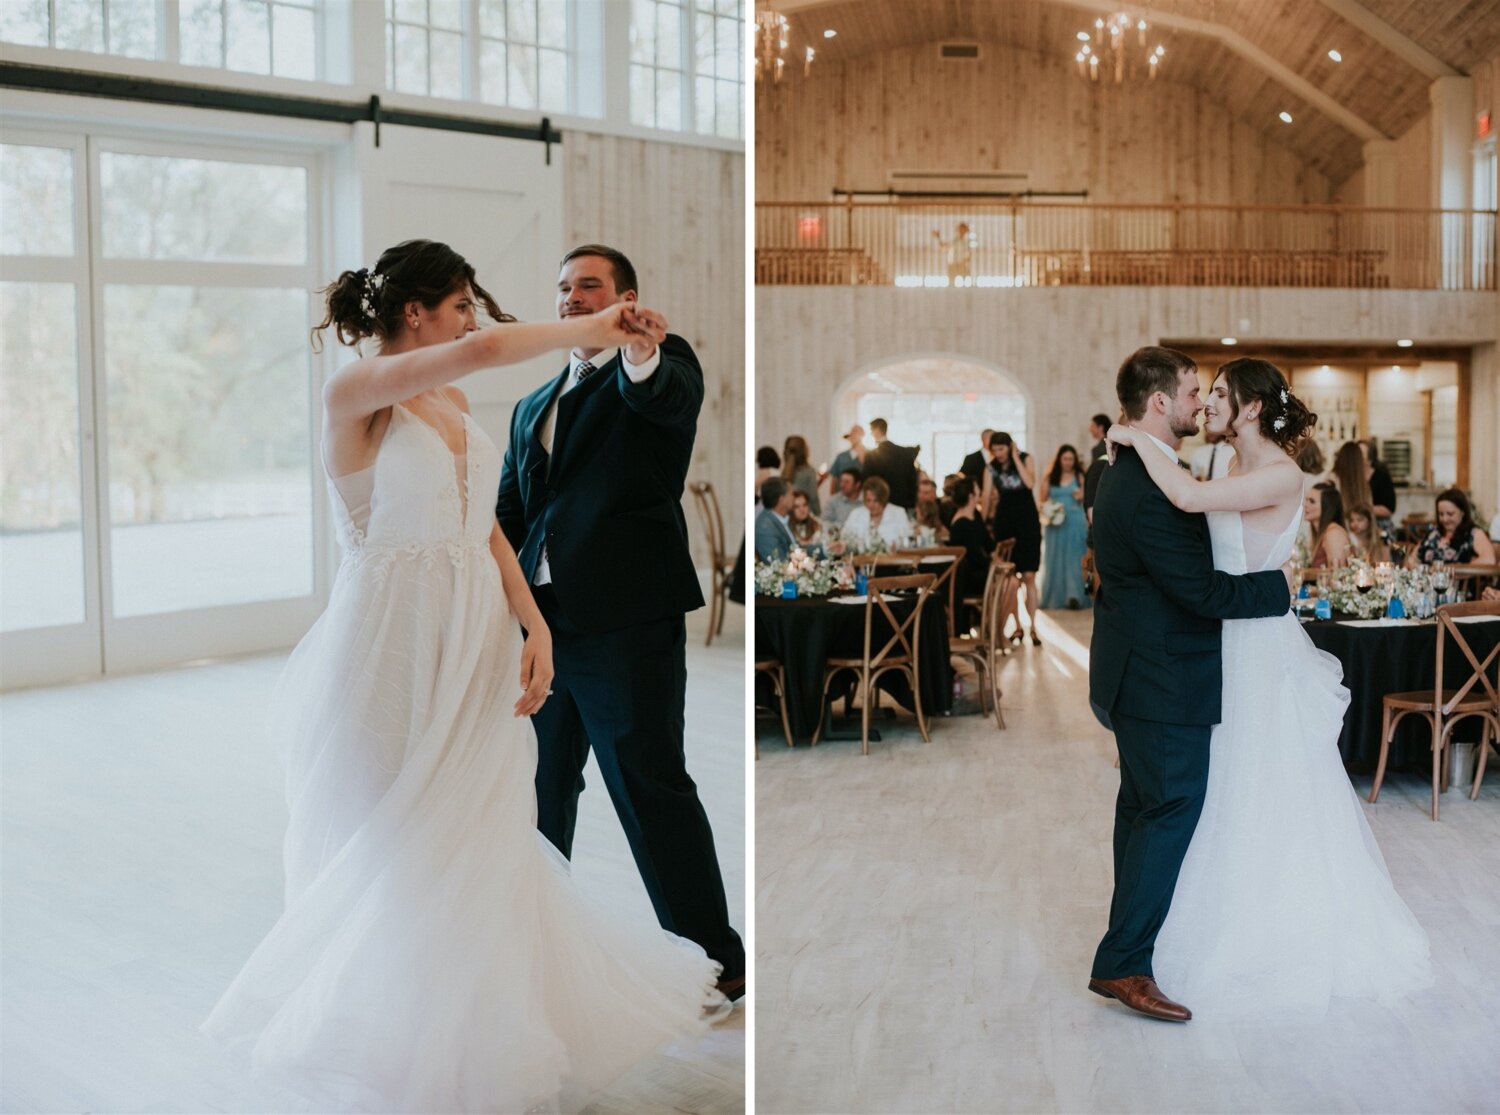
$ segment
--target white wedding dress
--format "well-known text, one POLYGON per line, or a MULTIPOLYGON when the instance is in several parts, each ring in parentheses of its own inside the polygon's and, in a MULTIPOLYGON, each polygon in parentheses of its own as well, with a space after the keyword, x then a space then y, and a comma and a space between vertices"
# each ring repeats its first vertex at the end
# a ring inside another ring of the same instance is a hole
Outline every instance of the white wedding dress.
POLYGON ((725 1004, 714 988, 719 968, 696 946, 585 894, 571 882, 566 861, 535 829, 535 736, 528 720, 515 718, 521 641, 488 546, 501 459, 495 445, 465 416, 468 452, 456 459, 434 429, 397 405, 373 467, 330 484, 345 555, 326 611, 291 656, 274 699, 270 726, 285 750, 290 818, 285 841, 286 909, 214 1009, 203 1029, 225 1043, 249 1043, 254 1067, 328 1110, 380 1112, 518 1112, 569 1109, 667 1041, 700 1030, 725 1004))
MULTIPOLYGON (((1338 660, 1314 646, 1292 613, 1269 618, 1224 621, 1222 630, 1223 696, 1221 723, 1213 729, 1205 804, 1155 947, 1154 972, 1161 989, 1205 1018, 1235 1016, 1278 1018, 1292 1011, 1322 1012, 1334 997, 1399 999, 1432 984, 1428 937, 1396 891, 1342 763, 1337 743, 1349 697, 1338 660)), ((1293 522, 1277 535, 1245 526, 1239 513, 1208 513, 1215 568, 1230 573, 1276 569, 1288 559, 1301 520, 1300 509, 1293 522)))

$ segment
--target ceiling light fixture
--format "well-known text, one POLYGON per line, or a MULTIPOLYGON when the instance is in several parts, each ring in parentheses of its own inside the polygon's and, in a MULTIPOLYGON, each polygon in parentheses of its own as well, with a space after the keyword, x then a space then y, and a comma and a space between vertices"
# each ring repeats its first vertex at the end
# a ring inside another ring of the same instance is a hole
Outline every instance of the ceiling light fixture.
POLYGON ((1142 77, 1141 61, 1145 61, 1144 76, 1153 81, 1161 69, 1160 63, 1165 53, 1164 46, 1157 44, 1153 50, 1148 48, 1147 36, 1150 26, 1145 18, 1122 10, 1107 17, 1095 18, 1094 31, 1080 30, 1075 33, 1079 43, 1100 42, 1099 50, 1091 51, 1086 44, 1075 56, 1080 75, 1097 82, 1101 68, 1098 61, 1102 57, 1115 84, 1122 84, 1127 77, 1142 77))
POLYGON ((1222 345, 1229 346, 1237 345, 1237 339, 1234 337, 1223 337, 1220 342, 1222 345))
POLYGON ((1412 347, 1414 342, 1410 339, 1398 339, 1397 343, 1397 347, 1408 348, 1412 347))
POLYGON ((836 37, 837 31, 833 29, 825 29, 822 36, 826 39, 830 39, 836 37))
POLYGON ((1338 63, 1342 61, 1342 55, 1337 49, 1330 49, 1327 53, 1327 55, 1333 62, 1338 63))
POLYGON ((1293 123, 1293 117, 1287 111, 1281 111, 1279 114, 1279 118, 1283 123, 1288 124, 1293 123))

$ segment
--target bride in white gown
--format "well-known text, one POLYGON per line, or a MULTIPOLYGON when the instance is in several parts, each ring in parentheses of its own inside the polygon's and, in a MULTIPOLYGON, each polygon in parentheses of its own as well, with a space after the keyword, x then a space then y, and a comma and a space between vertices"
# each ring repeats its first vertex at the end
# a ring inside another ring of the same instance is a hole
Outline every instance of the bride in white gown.
POLYGON ((590 897, 571 882, 566 861, 535 829, 535 736, 526 717, 542 705, 552 673, 550 637, 493 511, 501 457, 449 382, 474 371, 573 346, 610 347, 666 332, 658 315, 625 302, 587 318, 475 330, 475 300, 508 323, 461 256, 442 244, 412 240, 385 252, 373 272, 345 272, 328 290, 329 320, 346 344, 374 336, 381 350, 340 370, 327 384, 323 453, 344 554, 328 608, 291 656, 274 698, 270 727, 285 753, 290 818, 285 841, 286 909, 204 1023, 205 1031, 227 1043, 248 1045, 255 1068, 328 1110, 389 1112, 548 1111, 571 1108, 670 1039, 694 1032, 727 1006, 714 987, 719 967, 698 947, 590 897))
MULTIPOLYGON (((1221 723, 1213 729, 1206 799, 1153 953, 1156 980, 1203 1016, 1245 1015, 1272 1018, 1294 1011, 1322 1011, 1335 996, 1397 1000, 1432 984, 1428 938, 1394 887, 1342 762, 1337 744, 1349 699, 1338 660, 1315 647, 1294 616, 1288 613, 1271 618, 1225 621, 1222 628, 1223 698, 1221 723)), ((1177 508, 1207 514, 1216 569, 1233 574, 1278 568, 1288 560, 1301 520, 1301 474, 1290 456, 1314 421, 1274 364, 1242 358, 1221 367, 1206 407, 1206 429, 1234 438, 1237 473, 1198 483, 1161 453, 1140 453, 1152 478, 1177 508)), ((1109 440, 1132 445, 1139 433, 1116 425, 1109 440)))

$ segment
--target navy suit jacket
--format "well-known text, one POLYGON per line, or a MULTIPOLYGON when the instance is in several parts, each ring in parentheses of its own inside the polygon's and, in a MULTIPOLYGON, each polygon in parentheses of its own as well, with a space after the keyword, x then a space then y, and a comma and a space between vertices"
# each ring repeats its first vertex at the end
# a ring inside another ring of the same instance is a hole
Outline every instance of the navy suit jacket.
POLYGON ((772 561, 786 559, 795 543, 789 529, 772 510, 762 507, 757 513, 754 524, 755 546, 756 558, 761 561, 772 561))
POLYGON ((1220 721, 1222 692, 1221 620, 1281 615, 1289 609, 1290 597, 1284 575, 1278 570, 1236 576, 1214 570, 1206 517, 1177 510, 1155 484, 1135 451, 1124 447, 1101 477, 1093 512, 1093 541, 1100 586, 1095 602, 1090 664, 1090 700, 1102 710, 1149 721, 1186 725, 1214 725, 1220 721))
POLYGON ((682 498, 704 394, 703 373, 689 343, 670 333, 660 347, 661 363, 650 378, 637 385, 627 377, 619 354, 559 399, 568 369, 520 401, 513 414, 496 507, 497 521, 517 554, 528 583, 532 581, 545 541, 553 587, 563 616, 580 631, 596 634, 677 616, 703 605, 704 599, 690 552, 682 498), (538 434, 548 407, 558 402, 551 455, 543 449, 538 434))

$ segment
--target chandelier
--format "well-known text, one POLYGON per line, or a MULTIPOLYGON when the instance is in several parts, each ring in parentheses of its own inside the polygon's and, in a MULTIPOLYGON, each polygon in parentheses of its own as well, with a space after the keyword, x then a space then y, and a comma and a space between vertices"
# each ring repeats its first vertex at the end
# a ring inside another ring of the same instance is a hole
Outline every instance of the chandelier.
MULTIPOLYGON (((769 76, 773 83, 780 83, 785 67, 785 57, 789 44, 789 23, 786 17, 777 11, 763 10, 756 13, 756 37, 755 64, 756 80, 769 76)), ((806 46, 803 58, 803 75, 807 76, 816 52, 811 46, 806 46)))
POLYGON ((1098 83, 1101 69, 1111 72, 1115 83, 1121 84, 1127 75, 1137 73, 1139 63, 1131 58, 1131 54, 1144 54, 1148 80, 1155 80, 1165 54, 1165 48, 1158 43, 1152 50, 1147 48, 1147 35, 1150 28, 1145 19, 1120 10, 1107 18, 1096 18, 1092 29, 1078 31, 1076 37, 1080 44, 1075 60, 1080 75, 1098 83), (1136 40, 1136 47, 1131 47, 1131 38, 1136 40))

